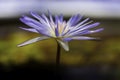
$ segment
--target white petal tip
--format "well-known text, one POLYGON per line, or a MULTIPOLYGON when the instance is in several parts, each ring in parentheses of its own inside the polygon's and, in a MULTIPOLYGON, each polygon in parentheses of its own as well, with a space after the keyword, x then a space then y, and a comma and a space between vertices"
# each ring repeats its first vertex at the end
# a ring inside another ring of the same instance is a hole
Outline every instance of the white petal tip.
POLYGON ((64 49, 65 51, 69 51, 69 49, 68 42, 60 41, 62 40, 57 40, 64 49))
POLYGON ((17 47, 22 47, 24 45, 19 44, 21 45, 17 45, 17 47))
POLYGON ((68 52, 70 50, 68 49, 63 48, 66 49, 64 50, 68 52))

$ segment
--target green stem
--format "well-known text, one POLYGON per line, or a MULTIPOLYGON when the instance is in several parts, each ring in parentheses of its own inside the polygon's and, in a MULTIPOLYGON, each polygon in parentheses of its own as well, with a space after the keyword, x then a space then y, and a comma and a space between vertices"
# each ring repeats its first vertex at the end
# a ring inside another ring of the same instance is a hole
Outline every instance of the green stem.
POLYGON ((61 48, 59 43, 57 41, 57 47, 56 60, 56 80, 60 80, 60 56, 61 48))
POLYGON ((57 48, 56 61, 56 67, 58 68, 60 65, 60 56, 61 48, 58 42, 57 43, 57 48))

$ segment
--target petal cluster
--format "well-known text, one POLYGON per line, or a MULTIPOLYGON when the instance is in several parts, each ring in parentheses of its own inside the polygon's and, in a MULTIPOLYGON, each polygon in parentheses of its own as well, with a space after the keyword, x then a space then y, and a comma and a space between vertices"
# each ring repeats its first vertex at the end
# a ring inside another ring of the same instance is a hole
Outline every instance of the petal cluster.
POLYGON ((29 13, 34 17, 32 18, 31 18, 27 16, 22 16, 20 19, 23 23, 29 26, 29 28, 26 28, 20 27, 21 29, 32 32, 40 34, 44 35, 43 36, 37 37, 35 38, 22 43, 23 44, 19 44, 18 46, 22 46, 36 42, 42 40, 50 38, 55 38, 66 51, 70 51, 69 50, 68 42, 72 40, 89 40, 96 39, 96 38, 85 36, 88 34, 96 33, 102 31, 103 29, 104 28, 94 29, 94 30, 92 29, 100 24, 99 22, 92 23, 94 22, 89 19, 90 18, 83 19, 81 15, 77 14, 78 15, 74 15, 67 21, 66 22, 63 18, 63 17, 62 13, 61 15, 57 15, 54 17, 52 16, 50 12, 48 12, 48 16, 47 16, 44 14, 38 15, 37 13, 33 12, 29 13))

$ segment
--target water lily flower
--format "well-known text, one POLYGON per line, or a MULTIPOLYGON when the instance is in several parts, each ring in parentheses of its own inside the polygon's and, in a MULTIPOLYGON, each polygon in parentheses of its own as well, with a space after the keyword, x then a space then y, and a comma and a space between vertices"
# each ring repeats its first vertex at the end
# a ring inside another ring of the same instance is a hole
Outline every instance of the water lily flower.
POLYGON ((33 12, 29 13, 34 17, 32 18, 31 18, 27 16, 22 16, 20 19, 23 23, 29 26, 31 28, 26 28, 20 27, 21 29, 32 32, 40 34, 44 35, 43 36, 37 37, 22 43, 23 44, 19 44, 18 47, 28 45, 26 44, 30 44, 38 41, 47 39, 52 38, 56 39, 61 46, 67 51, 69 51, 69 49, 68 42, 72 40, 92 40, 97 38, 91 37, 85 36, 88 34, 96 33, 102 31, 103 29, 104 28, 94 29, 92 29, 100 24, 101 23, 97 22, 93 23, 93 21, 92 21, 88 18, 87 18, 83 20, 81 15, 77 14, 78 15, 73 15, 68 21, 64 20, 63 21, 63 17, 62 13, 61 15, 56 15, 54 18, 50 12, 48 12, 48 16, 47 16, 44 14, 38 15, 37 13, 33 12))

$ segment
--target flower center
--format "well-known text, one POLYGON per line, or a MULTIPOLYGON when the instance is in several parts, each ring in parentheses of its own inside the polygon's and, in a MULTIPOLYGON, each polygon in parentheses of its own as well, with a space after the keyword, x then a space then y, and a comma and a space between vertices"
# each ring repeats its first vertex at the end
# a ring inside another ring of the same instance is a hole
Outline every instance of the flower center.
POLYGON ((63 37, 62 33, 63 34, 64 33, 66 25, 66 24, 65 20, 64 22, 59 22, 58 20, 58 23, 56 27, 56 32, 55 30, 56 37, 63 37))

